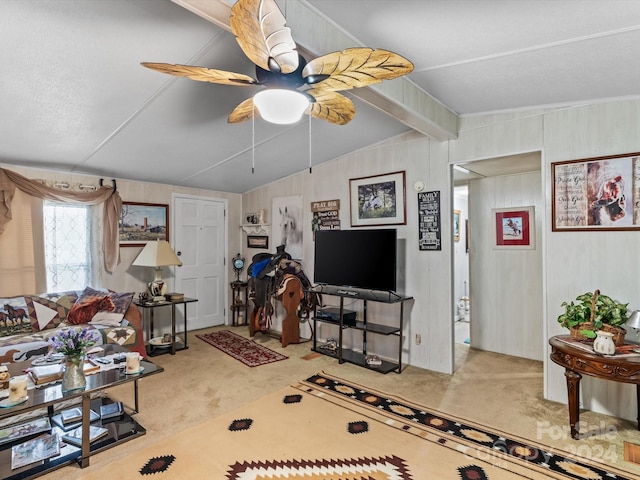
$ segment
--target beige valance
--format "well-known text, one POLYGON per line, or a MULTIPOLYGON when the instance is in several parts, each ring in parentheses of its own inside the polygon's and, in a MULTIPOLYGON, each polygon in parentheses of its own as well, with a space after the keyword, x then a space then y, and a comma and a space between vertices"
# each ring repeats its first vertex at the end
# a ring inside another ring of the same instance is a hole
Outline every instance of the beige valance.
POLYGON ((49 187, 37 181, 28 179, 20 174, 0 167, 0 234, 4 231, 6 223, 12 219, 11 208, 11 201, 15 193, 16 187, 27 194, 38 198, 60 202, 88 205, 97 205, 104 202, 103 252, 105 269, 111 273, 120 262, 119 247, 118 224, 122 207, 122 201, 115 188, 104 186, 89 192, 78 192, 64 191, 49 187))

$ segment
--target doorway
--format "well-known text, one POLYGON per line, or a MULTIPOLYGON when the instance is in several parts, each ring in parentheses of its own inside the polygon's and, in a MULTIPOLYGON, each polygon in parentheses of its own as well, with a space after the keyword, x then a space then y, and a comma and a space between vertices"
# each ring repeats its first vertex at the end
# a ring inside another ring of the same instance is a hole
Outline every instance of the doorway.
POLYGON ((188 297, 197 298, 198 302, 189 305, 188 314, 188 330, 194 330, 224 324, 224 312, 226 311, 227 285, 225 262, 227 249, 226 200, 184 195, 173 195, 173 230, 174 248, 184 265, 175 268, 175 290, 183 293, 188 297))
MULTIPOLYGON (((452 166, 452 194, 454 209, 464 210, 456 207, 458 188, 465 186, 469 189, 466 200, 468 216, 461 215, 460 241, 454 243, 452 250, 453 262, 456 252, 464 258, 467 244, 468 279, 469 317, 469 343, 474 348, 535 360, 543 360, 544 342, 531 342, 530 338, 536 338, 543 326, 542 251, 542 232, 544 228, 544 202, 542 194, 543 175, 541 170, 542 160, 540 151, 475 161, 463 164, 452 166), (534 207, 535 247, 527 249, 496 249, 496 221, 494 209, 529 206, 534 207)), ((454 315, 453 322, 460 318, 458 304, 464 295, 464 270, 455 267, 452 297, 454 315)), ((455 343, 456 350, 461 347, 459 343, 455 343)))
POLYGON ((470 345, 471 341, 471 318, 469 288, 469 262, 468 213, 468 186, 464 185, 454 186, 453 204, 454 208, 454 243, 453 247, 454 261, 454 313, 453 317, 454 327, 454 340, 456 344, 463 344, 470 345))

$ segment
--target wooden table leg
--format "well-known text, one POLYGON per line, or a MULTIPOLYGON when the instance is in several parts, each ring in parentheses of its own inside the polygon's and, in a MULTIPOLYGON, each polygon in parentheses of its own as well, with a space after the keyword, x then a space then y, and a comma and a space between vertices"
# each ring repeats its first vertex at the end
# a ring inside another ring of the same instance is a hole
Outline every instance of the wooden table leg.
POLYGON ((575 439, 579 439, 579 433, 576 427, 579 421, 579 400, 580 394, 579 389, 582 376, 578 373, 565 368, 565 374, 567 386, 569 414, 571 437, 575 439))
POLYGON ((637 384, 636 387, 637 390, 636 395, 637 408, 638 422, 638 430, 640 430, 640 384, 637 384))

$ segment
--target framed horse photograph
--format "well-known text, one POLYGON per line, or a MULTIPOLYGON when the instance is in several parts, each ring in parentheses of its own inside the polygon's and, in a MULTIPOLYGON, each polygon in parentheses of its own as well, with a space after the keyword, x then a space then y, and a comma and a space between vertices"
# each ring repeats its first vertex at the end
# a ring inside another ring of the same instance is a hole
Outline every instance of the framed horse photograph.
POLYGON ((294 196, 274 197, 272 201, 272 238, 275 247, 280 246, 284 246, 285 251, 294 259, 301 259, 303 254, 302 250, 303 228, 303 197, 300 195, 292 195, 294 196))
POLYGON ((506 208, 492 209, 492 215, 495 220, 495 230, 496 240, 493 249, 535 249, 535 215, 533 206, 526 207, 506 208))
POLYGON ((350 179, 350 192, 351 226, 356 227, 391 225, 406 225, 406 207, 405 170, 381 175, 350 179))

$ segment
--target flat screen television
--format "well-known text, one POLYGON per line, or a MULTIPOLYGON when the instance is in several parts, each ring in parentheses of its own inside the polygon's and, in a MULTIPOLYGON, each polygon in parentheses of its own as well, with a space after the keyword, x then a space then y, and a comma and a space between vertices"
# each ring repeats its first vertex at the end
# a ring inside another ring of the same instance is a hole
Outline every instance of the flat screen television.
POLYGON ((359 229, 357 230, 332 230, 316 231, 315 236, 314 283, 321 284, 393 292, 396 288, 397 229, 359 229))

